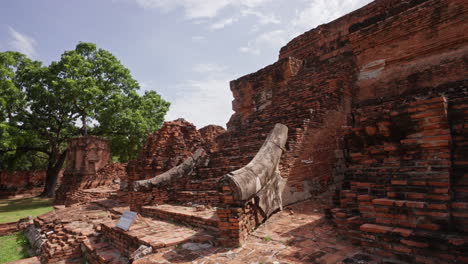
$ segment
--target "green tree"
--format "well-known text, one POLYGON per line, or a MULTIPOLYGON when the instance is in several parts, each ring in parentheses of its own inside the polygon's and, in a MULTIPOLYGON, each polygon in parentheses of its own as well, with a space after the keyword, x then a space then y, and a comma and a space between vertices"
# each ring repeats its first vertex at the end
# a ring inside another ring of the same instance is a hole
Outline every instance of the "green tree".
POLYGON ((94 43, 79 43, 74 50, 65 51, 58 62, 53 62, 48 66, 44 66, 39 62, 30 60, 18 52, 4 52, 0 54, 0 161, 8 161, 5 166, 10 168, 19 168, 17 160, 22 159, 36 166, 42 162, 47 170, 47 178, 43 196, 53 197, 58 174, 64 163, 67 150, 67 141, 72 137, 89 134, 102 136, 109 140, 112 153, 117 160, 124 162, 135 157, 148 134, 161 126, 170 104, 164 100, 155 91, 149 91, 141 95, 137 92, 140 87, 137 81, 133 79, 129 71, 109 52, 102 49, 97 49, 94 43))

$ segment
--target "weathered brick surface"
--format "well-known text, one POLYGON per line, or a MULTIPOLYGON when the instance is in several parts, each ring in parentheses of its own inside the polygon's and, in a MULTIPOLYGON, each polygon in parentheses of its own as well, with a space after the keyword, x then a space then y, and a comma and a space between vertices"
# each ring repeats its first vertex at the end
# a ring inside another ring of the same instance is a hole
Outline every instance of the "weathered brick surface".
POLYGON ((391 97, 384 100, 370 101, 354 109, 352 120, 345 136, 347 170, 339 200, 340 208, 333 210, 335 221, 344 234, 351 237, 353 241, 366 247, 371 251, 386 257, 411 262, 425 262, 428 256, 434 262, 458 261, 462 262, 466 255, 466 241, 459 244, 449 243, 450 238, 459 236, 462 242, 467 239, 460 233, 453 233, 457 230, 463 233, 466 226, 463 190, 459 193, 460 188, 457 162, 465 157, 456 153, 463 150, 452 147, 459 142, 466 142, 466 135, 455 134, 459 126, 460 111, 468 101, 466 88, 461 88, 455 93, 447 92, 445 96, 431 94, 422 99, 423 93, 396 98, 391 97), (351 219, 359 220, 353 225, 351 219), (453 259, 446 258, 448 253, 453 259))
POLYGON ((136 166, 135 170, 130 170, 129 176, 132 181, 141 180, 151 178, 168 170, 178 165, 193 153, 198 147, 202 146, 204 142, 201 135, 194 125, 182 119, 169 122, 165 122, 161 128, 149 136, 136 161, 131 162, 132 169, 136 166))
MULTIPOLYGON (((219 149, 218 137, 226 131, 222 127, 213 125, 207 126, 199 130, 192 124, 182 119, 169 122, 165 122, 162 128, 148 137, 147 141, 137 160, 129 162, 128 173, 131 187, 131 182, 154 177, 178 165, 193 154, 199 148, 204 148, 209 155, 219 149)), ((131 192, 130 204, 132 209, 138 210, 144 205, 150 205, 168 203, 168 202, 177 203, 209 204, 214 205, 218 204, 219 197, 216 188, 216 180, 209 179, 218 175, 203 171, 203 169, 210 172, 210 168, 198 168, 196 172, 188 177, 160 187, 151 189, 150 191, 131 192)))
MULTIPOLYGON (((414 230, 442 236, 454 230, 466 232, 466 205, 467 201, 466 174, 466 101, 465 96, 467 69, 466 62, 468 51, 466 29, 467 7, 463 0, 440 1, 434 0, 399 1, 395 0, 378 0, 339 19, 298 36, 282 49, 277 62, 258 71, 231 82, 234 114, 227 125, 227 131, 216 137, 217 148, 210 152, 210 164, 206 167, 198 168, 190 180, 215 179, 248 163, 258 151, 267 134, 277 122, 289 127, 288 141, 280 165, 281 175, 289 180, 283 199, 285 205, 337 187, 336 200, 341 207, 333 211, 336 221, 353 241, 370 247, 389 258, 407 260, 405 256, 413 254, 413 262, 425 255, 414 248, 422 248, 421 239, 430 236, 419 234, 401 241, 392 241, 390 246, 373 246, 372 242, 382 238, 385 242, 388 234, 406 237, 414 230), (359 228, 367 223, 389 229, 377 236, 359 228)), ((237 245, 243 242, 247 233, 263 221, 253 203, 233 204, 229 191, 220 186, 218 212, 220 236, 223 243, 237 245)), ((182 181, 168 188, 159 188, 147 193, 133 194, 139 207, 152 203, 185 202, 190 199, 202 203, 214 203, 210 199, 198 200, 214 189, 199 187, 190 190, 188 181, 182 181), (182 194, 171 198, 173 193, 182 194)), ((460 253, 460 248, 454 247, 447 251, 460 253)))
MULTIPOLYGON (((18 171, 12 172, 4 171, 0 172, 0 197, 5 198, 17 196, 21 196, 25 197, 30 196, 36 196, 40 194, 43 190, 45 182, 46 175, 46 171, 42 170, 36 170, 32 171, 18 171)), ((60 181, 63 174, 63 170, 59 173, 59 177, 58 181, 60 181)))
POLYGON ((107 165, 110 158, 110 151, 108 143, 102 138, 91 136, 75 138, 70 140, 67 154, 66 167, 62 181, 56 193, 55 204, 71 204, 79 202, 84 195, 80 193, 82 190, 110 184, 119 177, 118 168, 121 165, 114 165, 99 172, 102 169, 107 165))
POLYGON ((3 190, 14 189, 18 189, 25 188, 29 186, 34 187, 38 187, 43 186, 45 181, 46 171, 42 170, 37 170, 35 171, 18 171, 12 172, 4 171, 0 172, 0 189, 3 190))
POLYGON ((206 151, 210 153, 215 152, 219 150, 218 140, 218 136, 224 133, 225 133, 225 129, 223 127, 215 125, 209 125, 199 129, 199 131, 204 141, 204 147, 206 151))

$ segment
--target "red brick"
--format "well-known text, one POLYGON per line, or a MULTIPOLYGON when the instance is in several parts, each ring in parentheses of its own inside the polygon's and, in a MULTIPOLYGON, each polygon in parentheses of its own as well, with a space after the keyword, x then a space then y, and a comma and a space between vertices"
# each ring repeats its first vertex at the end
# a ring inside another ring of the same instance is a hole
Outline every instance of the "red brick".
POLYGON ((392 231, 393 229, 392 227, 382 226, 383 225, 367 224, 363 224, 365 225, 361 225, 360 230, 365 232, 376 233, 384 234, 392 231))
POLYGON ((378 205, 380 205, 393 206, 395 202, 395 200, 387 199, 375 199, 371 201, 373 202, 371 203, 378 205))
POLYGON ((429 244, 427 243, 414 241, 412 240, 407 240, 404 239, 400 240, 400 242, 408 246, 422 248, 428 248, 429 246, 429 244))

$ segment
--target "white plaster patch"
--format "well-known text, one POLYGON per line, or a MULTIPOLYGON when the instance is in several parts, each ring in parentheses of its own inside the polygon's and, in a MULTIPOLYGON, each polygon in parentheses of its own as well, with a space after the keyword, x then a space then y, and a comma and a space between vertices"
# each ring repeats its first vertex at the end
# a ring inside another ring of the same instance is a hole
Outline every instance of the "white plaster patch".
POLYGON ((372 79, 378 77, 385 68, 386 63, 386 59, 381 59, 369 63, 365 65, 360 69, 359 80, 365 80, 372 79))

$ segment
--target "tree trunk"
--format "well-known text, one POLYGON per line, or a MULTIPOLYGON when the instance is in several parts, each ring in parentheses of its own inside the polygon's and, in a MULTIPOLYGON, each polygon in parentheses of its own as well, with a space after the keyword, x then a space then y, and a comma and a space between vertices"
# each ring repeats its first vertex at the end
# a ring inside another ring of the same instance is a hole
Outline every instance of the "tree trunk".
POLYGON ((86 115, 82 115, 82 135, 85 136, 87 135, 87 126, 86 119, 86 115))
POLYGON ((58 155, 59 157, 57 161, 51 160, 53 161, 49 161, 47 170, 46 175, 46 180, 44 189, 40 196, 43 197, 53 198, 55 196, 55 192, 58 178, 60 171, 62 168, 65 161, 66 153, 66 151, 62 152, 64 153, 58 155))

